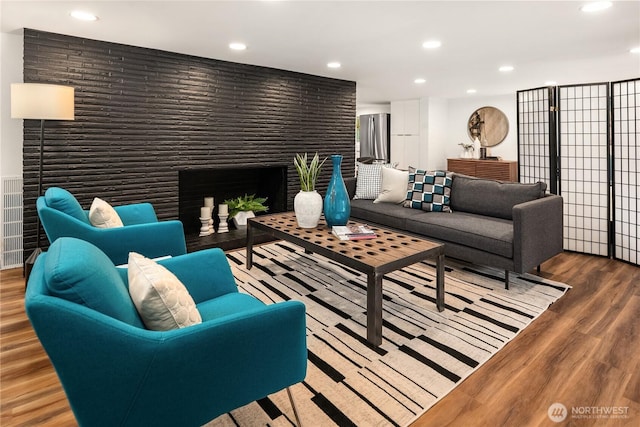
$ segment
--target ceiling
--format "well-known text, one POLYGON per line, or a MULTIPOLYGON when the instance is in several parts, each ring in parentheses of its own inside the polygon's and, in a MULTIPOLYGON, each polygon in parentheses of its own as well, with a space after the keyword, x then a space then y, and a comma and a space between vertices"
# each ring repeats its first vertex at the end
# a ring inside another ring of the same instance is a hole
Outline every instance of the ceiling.
POLYGON ((549 81, 566 84, 622 80, 640 76, 640 54, 628 52, 631 48, 640 46, 640 1, 614 1, 613 7, 595 14, 585 14, 578 9, 587 1, 219 1, 0 1, 1 31, 16 34, 27 28, 205 57, 357 81, 357 104, 387 103, 392 100, 426 97, 460 98, 514 93, 518 90, 543 86, 549 81), (100 17, 96 22, 80 22, 68 16, 73 9, 89 11, 100 17), (227 45, 235 40, 248 44, 246 51, 231 51, 227 45), (433 50, 423 49, 422 42, 439 39, 443 46, 433 50), (328 69, 326 63, 337 60, 343 65, 338 69, 328 69), (507 74, 497 70, 506 63, 515 69, 507 74), (425 78, 423 85, 414 83, 415 78, 425 78), (466 94, 473 87, 477 94, 466 94))

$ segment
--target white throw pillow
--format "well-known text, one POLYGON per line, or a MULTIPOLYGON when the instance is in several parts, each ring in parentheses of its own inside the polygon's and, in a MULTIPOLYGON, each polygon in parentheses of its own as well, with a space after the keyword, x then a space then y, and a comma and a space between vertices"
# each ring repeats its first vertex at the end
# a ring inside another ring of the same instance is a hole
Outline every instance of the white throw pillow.
POLYGON ((185 327, 202 323, 202 319, 194 301, 186 288, 175 275, 163 266, 148 258, 134 252, 130 252, 128 262, 129 293, 139 314, 147 328, 153 330, 168 330, 185 327))
POLYGON ((89 213, 89 220, 92 225, 99 228, 110 228, 123 227, 123 223, 114 208, 110 204, 103 200, 96 197, 93 201, 89 213))
POLYGON ((404 202, 406 198, 409 173, 406 171, 390 168, 382 168, 381 175, 381 190, 378 196, 374 201, 374 203, 386 202, 398 204, 404 202))

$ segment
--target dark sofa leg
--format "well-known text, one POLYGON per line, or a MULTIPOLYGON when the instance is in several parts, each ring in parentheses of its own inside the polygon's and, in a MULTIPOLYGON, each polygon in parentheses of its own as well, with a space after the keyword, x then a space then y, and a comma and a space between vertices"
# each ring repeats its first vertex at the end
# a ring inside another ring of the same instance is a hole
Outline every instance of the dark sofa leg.
POLYGON ((507 270, 505 270, 505 289, 509 290, 509 271, 507 270))
POLYGON ((541 267, 540 263, 537 267, 537 272, 539 275, 541 271, 541 267))

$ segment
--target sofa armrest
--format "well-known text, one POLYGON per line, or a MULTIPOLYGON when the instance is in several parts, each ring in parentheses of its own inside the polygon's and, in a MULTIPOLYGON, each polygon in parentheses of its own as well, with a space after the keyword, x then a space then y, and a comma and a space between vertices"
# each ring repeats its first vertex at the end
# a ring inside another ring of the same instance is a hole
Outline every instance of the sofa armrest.
POLYGON ((528 271, 550 258, 563 251, 563 198, 556 195, 548 195, 541 198, 513 206, 514 237, 514 259, 515 271, 520 273, 528 271))
POLYGON ((354 177, 343 178, 350 199, 351 199, 355 196, 356 190, 357 179, 358 178, 354 177))
POLYGON ((138 224, 153 223, 158 221, 154 208, 150 203, 139 203, 135 204, 132 204, 113 207, 125 226, 138 224))

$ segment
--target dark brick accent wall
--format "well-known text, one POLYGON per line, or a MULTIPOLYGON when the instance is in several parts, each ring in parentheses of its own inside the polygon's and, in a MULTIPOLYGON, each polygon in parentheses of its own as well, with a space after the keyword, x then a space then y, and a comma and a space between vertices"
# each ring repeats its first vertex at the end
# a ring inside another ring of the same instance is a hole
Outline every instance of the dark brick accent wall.
MULTIPOLYGON (((75 86, 76 121, 46 122, 45 139, 44 187, 61 186, 70 190, 87 209, 94 196, 100 197, 115 205, 145 201, 153 203, 160 219, 178 219, 178 174, 179 170, 243 166, 263 166, 289 164, 287 180, 288 209, 292 209, 293 199, 300 187, 292 161, 295 153, 318 151, 322 157, 337 153, 344 155, 342 173, 353 175, 356 86, 355 82, 217 60, 24 29, 24 81, 75 86)), ((26 256, 35 248, 35 201, 37 193, 39 121, 26 119, 24 133, 24 246, 26 256)), ((328 161, 319 180, 319 191, 323 193, 330 177, 331 168, 328 161)), ((42 232, 41 245, 46 246, 46 238, 42 232)))

